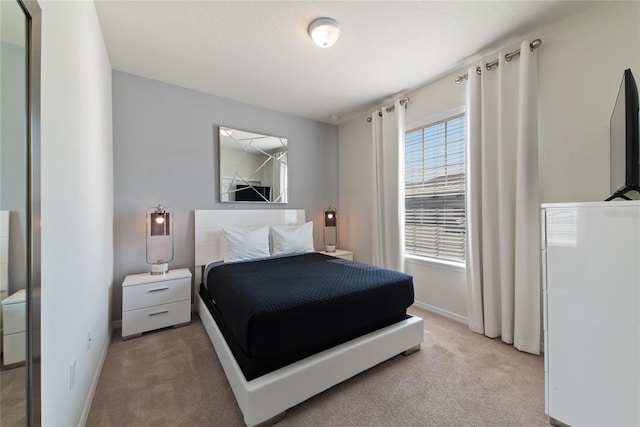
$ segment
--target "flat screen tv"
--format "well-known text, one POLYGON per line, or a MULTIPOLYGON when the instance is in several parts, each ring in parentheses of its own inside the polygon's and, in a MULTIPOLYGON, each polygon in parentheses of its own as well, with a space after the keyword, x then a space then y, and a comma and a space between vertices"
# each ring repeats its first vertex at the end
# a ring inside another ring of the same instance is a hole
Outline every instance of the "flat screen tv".
POLYGON ((607 201, 619 198, 628 200, 632 198, 626 193, 633 191, 640 194, 640 149, 639 102, 637 85, 630 69, 625 69, 621 85, 610 121, 611 151, 611 186, 612 196, 607 201))
POLYGON ((247 185, 241 184, 236 186, 235 197, 235 201, 257 201, 262 202, 271 200, 271 186, 265 186, 247 185))

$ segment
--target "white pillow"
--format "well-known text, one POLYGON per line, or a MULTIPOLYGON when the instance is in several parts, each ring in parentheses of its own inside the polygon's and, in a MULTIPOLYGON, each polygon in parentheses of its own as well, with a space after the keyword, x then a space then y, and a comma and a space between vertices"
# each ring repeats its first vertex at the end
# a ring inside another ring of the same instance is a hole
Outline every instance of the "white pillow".
POLYGON ((271 226, 271 256, 280 255, 314 252, 313 235, 313 222, 307 222, 307 224, 291 226, 286 225, 278 226, 271 226))
POLYGON ((220 232, 221 234, 221 254, 224 262, 249 260, 268 257, 270 256, 269 247, 269 229, 266 225, 256 227, 222 227, 220 232))

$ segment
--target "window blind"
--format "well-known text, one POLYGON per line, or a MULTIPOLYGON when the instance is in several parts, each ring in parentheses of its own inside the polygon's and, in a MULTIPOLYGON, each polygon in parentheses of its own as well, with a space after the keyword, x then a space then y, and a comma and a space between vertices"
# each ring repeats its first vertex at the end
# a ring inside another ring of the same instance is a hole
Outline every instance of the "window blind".
POLYGON ((452 261, 465 261, 465 237, 466 223, 465 200, 465 168, 466 116, 462 114, 424 127, 406 132, 405 143, 405 249, 407 254, 452 261))

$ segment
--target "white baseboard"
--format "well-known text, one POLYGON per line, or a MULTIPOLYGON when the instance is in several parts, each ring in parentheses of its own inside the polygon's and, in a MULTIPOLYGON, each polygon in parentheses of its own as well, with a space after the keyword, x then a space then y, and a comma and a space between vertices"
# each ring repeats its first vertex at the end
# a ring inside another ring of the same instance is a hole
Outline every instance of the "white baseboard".
POLYGON ((104 363, 107 355, 111 340, 112 336, 112 331, 110 331, 108 335, 104 346, 103 347, 98 364, 93 377, 91 384, 84 406, 78 426, 83 427, 85 426, 89 415, 93 400, 97 387, 104 363))
POLYGON ((468 317, 464 316, 458 314, 423 302, 418 301, 414 301, 415 306, 442 316, 467 325, 468 323, 468 317))
POLYGON ((112 322, 111 329, 112 332, 117 329, 122 327, 122 320, 115 320, 112 322))

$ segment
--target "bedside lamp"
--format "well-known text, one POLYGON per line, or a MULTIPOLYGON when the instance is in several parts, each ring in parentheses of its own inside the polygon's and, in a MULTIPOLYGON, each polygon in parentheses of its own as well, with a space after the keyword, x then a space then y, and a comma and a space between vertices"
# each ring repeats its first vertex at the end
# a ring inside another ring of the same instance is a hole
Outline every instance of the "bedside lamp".
POLYGON ((323 238, 326 252, 336 252, 337 236, 337 213, 336 208, 330 206, 324 210, 324 223, 323 238))
POLYGON ((157 207, 148 209, 146 213, 146 220, 147 224, 146 231, 146 262, 152 265, 151 274, 163 274, 169 272, 168 263, 172 261, 174 257, 173 246, 173 213, 159 204, 157 207))

